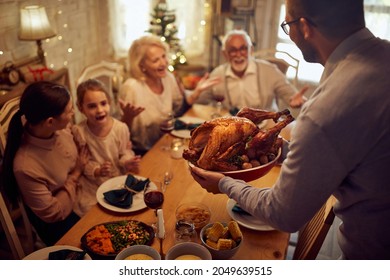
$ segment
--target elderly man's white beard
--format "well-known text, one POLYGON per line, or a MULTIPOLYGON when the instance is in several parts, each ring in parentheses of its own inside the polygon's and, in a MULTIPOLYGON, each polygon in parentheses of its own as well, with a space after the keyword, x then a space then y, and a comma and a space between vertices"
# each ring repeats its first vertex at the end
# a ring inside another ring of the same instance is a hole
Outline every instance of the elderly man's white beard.
POLYGON ((245 61, 241 61, 238 63, 234 61, 231 62, 231 67, 233 71, 233 72, 237 73, 241 73, 245 72, 246 69, 248 65, 248 61, 246 59, 245 61))

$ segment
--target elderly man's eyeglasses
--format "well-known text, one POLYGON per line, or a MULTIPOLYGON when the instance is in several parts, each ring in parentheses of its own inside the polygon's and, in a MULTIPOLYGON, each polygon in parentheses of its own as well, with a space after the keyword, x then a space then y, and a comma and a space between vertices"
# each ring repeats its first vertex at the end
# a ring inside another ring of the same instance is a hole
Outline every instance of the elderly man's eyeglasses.
POLYGON ((239 53, 243 55, 246 55, 248 52, 248 46, 245 45, 241 46, 241 47, 237 49, 238 48, 228 48, 227 52, 230 56, 234 56, 238 54, 239 53))
POLYGON ((284 21, 282 22, 280 26, 281 26, 282 30, 287 34, 285 35, 289 35, 290 29, 290 24, 292 24, 297 22, 302 18, 299 18, 288 22, 284 21))

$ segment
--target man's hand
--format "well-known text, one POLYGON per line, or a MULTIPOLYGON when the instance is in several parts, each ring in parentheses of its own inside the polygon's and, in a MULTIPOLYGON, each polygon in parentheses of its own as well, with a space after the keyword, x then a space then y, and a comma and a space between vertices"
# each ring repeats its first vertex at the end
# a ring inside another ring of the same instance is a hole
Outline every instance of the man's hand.
POLYGON ((209 171, 207 171, 198 167, 192 166, 191 165, 190 170, 191 174, 195 180, 196 181, 205 189, 209 192, 216 194, 220 193, 218 186, 219 181, 225 176, 221 173, 209 171))

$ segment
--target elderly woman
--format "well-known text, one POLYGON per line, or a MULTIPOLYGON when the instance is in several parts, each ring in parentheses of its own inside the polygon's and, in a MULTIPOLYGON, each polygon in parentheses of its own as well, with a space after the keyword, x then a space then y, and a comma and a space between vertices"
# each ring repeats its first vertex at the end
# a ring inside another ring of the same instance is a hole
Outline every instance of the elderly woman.
POLYGON ((134 41, 129 50, 129 68, 130 78, 126 80, 122 86, 119 94, 120 104, 123 113, 122 119, 128 126, 130 130, 135 152, 142 154, 149 150, 161 136, 159 126, 163 116, 172 113, 177 116, 184 112, 183 107, 189 106, 198 98, 202 91, 210 87, 219 82, 219 78, 213 79, 208 79, 208 73, 203 77, 196 88, 190 95, 186 96, 177 81, 173 74, 168 71, 168 58, 167 60, 168 47, 159 37, 152 35, 146 35, 134 41))

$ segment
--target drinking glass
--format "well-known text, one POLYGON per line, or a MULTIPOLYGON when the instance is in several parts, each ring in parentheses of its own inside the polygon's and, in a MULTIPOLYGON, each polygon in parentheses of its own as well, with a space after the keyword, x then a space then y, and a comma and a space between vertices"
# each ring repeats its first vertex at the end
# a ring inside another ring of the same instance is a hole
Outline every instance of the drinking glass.
MULTIPOLYGON (((144 201, 147 207, 151 209, 154 209, 156 217, 157 217, 157 209, 161 209, 164 200, 163 183, 161 182, 155 182, 147 185, 144 190, 144 201)), ((151 224, 154 229, 158 228, 157 227, 157 223, 155 222, 151 224)))
POLYGON ((214 113, 212 114, 212 118, 222 117, 222 110, 223 106, 222 102, 224 101, 225 97, 224 93, 221 93, 213 92, 213 99, 216 101, 215 105, 216 109, 214 113))
POLYGON ((174 118, 173 113, 170 112, 163 117, 160 123, 160 130, 163 134, 163 137, 167 138, 165 139, 161 148, 166 151, 169 151, 171 147, 170 148, 169 138, 168 134, 174 129, 174 118))
POLYGON ((165 186, 165 190, 166 188, 170 183, 173 178, 173 172, 170 170, 168 170, 164 172, 163 181, 165 186))

